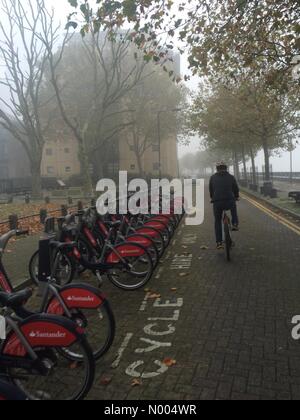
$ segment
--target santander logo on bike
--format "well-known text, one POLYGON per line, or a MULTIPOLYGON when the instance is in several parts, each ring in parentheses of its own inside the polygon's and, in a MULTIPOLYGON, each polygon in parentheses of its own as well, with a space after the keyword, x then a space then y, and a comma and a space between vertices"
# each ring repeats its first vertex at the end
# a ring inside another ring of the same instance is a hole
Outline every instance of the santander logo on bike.
POLYGON ((91 296, 69 296, 67 299, 67 301, 72 302, 89 302, 91 303, 95 301, 95 298, 91 296))
POLYGON ((51 339, 55 338, 62 339, 66 338, 66 333, 59 331, 50 333, 37 331, 32 331, 29 335, 30 338, 34 338, 51 339))

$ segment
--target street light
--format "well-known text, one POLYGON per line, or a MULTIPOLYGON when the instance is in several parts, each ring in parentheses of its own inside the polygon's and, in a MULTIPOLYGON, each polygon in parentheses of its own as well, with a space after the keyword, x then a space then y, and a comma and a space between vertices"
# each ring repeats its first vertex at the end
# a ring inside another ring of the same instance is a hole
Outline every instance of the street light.
POLYGON ((293 181, 293 150, 294 148, 292 140, 291 140, 289 145, 290 157, 290 182, 292 185, 293 181))
MULTIPOLYGON (((159 110, 157 113, 157 127, 158 135, 159 155, 159 178, 162 179, 162 168, 161 149, 161 115, 164 113, 180 112, 184 109, 180 108, 175 108, 173 109, 159 110)), ((179 167, 179 162, 177 162, 177 163, 179 167)))

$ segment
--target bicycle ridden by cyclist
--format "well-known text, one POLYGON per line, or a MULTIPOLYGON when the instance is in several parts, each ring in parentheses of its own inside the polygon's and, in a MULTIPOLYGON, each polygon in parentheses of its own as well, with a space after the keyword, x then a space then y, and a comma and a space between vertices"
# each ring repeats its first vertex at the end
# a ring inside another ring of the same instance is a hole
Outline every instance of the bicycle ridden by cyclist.
POLYGON ((217 246, 217 249, 223 249, 223 239, 222 218, 224 210, 230 210, 232 215, 232 231, 239 231, 239 221, 236 202, 239 200, 239 189, 238 184, 234 176, 229 173, 228 166, 223 162, 221 162, 216 165, 217 172, 211 177, 209 187, 211 200, 214 206, 215 226, 215 230, 217 246))

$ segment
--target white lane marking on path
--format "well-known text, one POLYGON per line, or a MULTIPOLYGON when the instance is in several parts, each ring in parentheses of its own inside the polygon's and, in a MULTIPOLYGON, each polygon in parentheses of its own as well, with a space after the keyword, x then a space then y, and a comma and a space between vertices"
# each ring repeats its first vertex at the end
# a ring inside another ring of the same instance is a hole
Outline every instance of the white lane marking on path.
POLYGON ((116 360, 112 363, 111 367, 114 369, 118 368, 122 359, 122 357, 131 340, 132 339, 134 334, 132 333, 128 333, 125 338, 122 344, 117 353, 117 356, 116 360))
POLYGON ((141 373, 137 371, 137 368, 144 365, 144 361, 137 361, 135 362, 127 368, 126 373, 127 375, 132 377, 135 378, 150 379, 161 375, 167 372, 168 371, 168 367, 164 364, 161 362, 155 359, 154 364, 158 366, 160 368, 155 372, 145 373, 141 373))
POLYGON ((173 259, 172 263, 171 264, 171 270, 188 270, 190 269, 192 264, 193 254, 189 254, 181 255, 176 254, 173 259))
POLYGON ((182 244, 185 245, 191 245, 196 244, 197 240, 197 235, 193 234, 188 234, 190 235, 185 235, 182 240, 182 244))
POLYGON ((147 293, 144 299, 140 308, 140 312, 144 312, 146 310, 148 302, 150 295, 150 293, 147 293))
POLYGON ((161 275, 164 269, 162 266, 158 271, 157 276, 156 274, 155 279, 160 279, 161 277, 161 275))

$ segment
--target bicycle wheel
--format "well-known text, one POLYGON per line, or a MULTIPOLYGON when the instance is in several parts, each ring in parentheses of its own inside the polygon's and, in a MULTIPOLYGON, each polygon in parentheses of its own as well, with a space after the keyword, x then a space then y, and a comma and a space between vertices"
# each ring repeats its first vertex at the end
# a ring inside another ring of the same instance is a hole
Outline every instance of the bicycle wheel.
POLYGON ((114 269, 108 271, 107 274, 108 279, 116 286, 121 289, 128 291, 136 290, 142 288, 148 283, 152 276, 154 271, 152 259, 150 255, 147 250, 140 246, 136 244, 135 247, 143 250, 143 255, 136 257, 127 257, 123 259, 126 261, 127 266, 120 264, 116 265, 114 269))
POLYGON ((85 398, 93 385, 95 372, 95 363, 92 351, 85 338, 79 338, 68 350, 82 355, 80 363, 71 363, 59 348, 47 348, 36 350, 39 361, 47 368, 48 374, 44 375, 39 374, 37 371, 18 368, 10 368, 7 372, 13 383, 26 395, 29 400, 81 400, 85 398))
POLYGON ((158 229, 162 235, 164 241, 164 245, 165 249, 169 247, 172 238, 169 230, 167 225, 163 223, 163 222, 152 219, 148 221, 147 221, 144 226, 141 226, 141 228, 145 227, 146 228, 150 227, 153 228, 158 229))
MULTIPOLYGON (((112 310, 108 301, 106 301, 97 309, 90 310, 88 309, 71 309, 72 320, 77 325, 84 329, 85 334, 93 353, 94 359, 98 360, 108 352, 114 342, 116 326, 114 315, 112 310)), ((74 361, 82 361, 82 354, 76 353, 70 349, 64 349, 66 357, 74 361)))
POLYGON ((232 238, 231 240, 231 238, 229 225, 228 223, 224 223, 225 244, 225 249, 227 261, 230 262, 231 260, 232 238))
POLYGON ((130 231, 130 235, 135 233, 145 235, 151 237, 151 238, 155 245, 158 251, 159 255, 159 259, 163 256, 166 249, 165 244, 164 238, 162 234, 158 229, 147 227, 143 228, 139 228, 136 230, 132 229, 132 231, 130 231))
MULTIPOLYGON (((56 280, 59 285, 63 286, 71 283, 74 277, 75 273, 75 265, 70 257, 58 251, 58 263, 56 272, 54 274, 56 280)), ((38 286, 39 284, 38 273, 39 275, 39 251, 36 251, 31 258, 29 265, 29 271, 30 277, 34 284, 38 286)))
POLYGON ((154 269, 158 266, 160 258, 159 252, 157 247, 153 239, 153 238, 150 237, 146 235, 138 234, 127 236, 126 241, 130 242, 132 241, 138 243, 139 243, 146 248, 152 259, 154 269))
MULTIPOLYGON (((90 262, 93 260, 94 256, 93 251, 89 243, 86 241, 80 238, 77 243, 79 252, 80 252, 82 259, 88 262, 90 262)), ((78 273, 79 274, 83 274, 86 270, 86 268, 82 265, 79 263, 78 262, 76 269, 78 273)))
POLYGON ((27 400, 27 398, 25 394, 18 388, 7 382, 7 380, 4 381, 0 380, 0 401, 23 401, 27 400))

